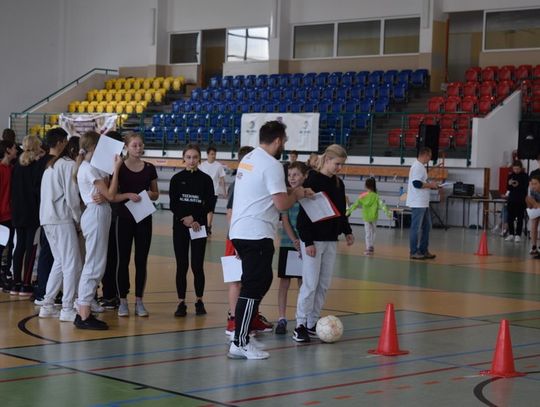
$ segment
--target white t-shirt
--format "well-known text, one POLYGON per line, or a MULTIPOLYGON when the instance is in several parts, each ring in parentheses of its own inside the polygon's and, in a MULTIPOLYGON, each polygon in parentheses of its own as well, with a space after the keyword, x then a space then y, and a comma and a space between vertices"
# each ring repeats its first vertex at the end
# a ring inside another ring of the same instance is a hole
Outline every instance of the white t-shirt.
POLYGON ((86 161, 83 161, 80 166, 77 175, 77 180, 81 197, 84 203, 87 205, 93 202, 92 196, 96 194, 98 191, 94 184, 96 180, 103 179, 108 179, 108 174, 90 165, 90 163, 86 161))
POLYGON ((275 237, 279 220, 279 212, 273 203, 272 195, 279 193, 286 193, 286 188, 283 168, 280 162, 266 152, 263 148, 258 147, 244 157, 238 167, 235 183, 231 225, 229 233, 231 239, 237 239, 256 240, 275 237))
POLYGON ((216 161, 212 163, 206 161, 199 165, 199 169, 204 172, 211 177, 214 185, 214 191, 216 196, 219 195, 219 180, 223 177, 225 177, 225 172, 222 164, 216 161))
POLYGON ((408 187, 406 205, 412 208, 425 208, 429 207, 430 195, 430 189, 426 189, 424 188, 420 189, 413 186, 413 181, 419 180, 423 183, 427 182, 428 178, 427 170, 423 164, 419 161, 415 160, 410 169, 409 174, 408 187))

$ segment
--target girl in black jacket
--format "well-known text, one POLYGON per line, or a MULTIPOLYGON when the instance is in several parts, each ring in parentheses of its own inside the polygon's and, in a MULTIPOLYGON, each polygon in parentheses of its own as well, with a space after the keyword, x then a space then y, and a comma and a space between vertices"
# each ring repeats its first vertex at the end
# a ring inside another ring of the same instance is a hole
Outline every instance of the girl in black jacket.
POLYGON ((508 212, 508 224, 509 236, 504 240, 511 241, 520 242, 524 216, 526 205, 525 201, 528 191, 529 179, 526 172, 524 170, 521 161, 517 160, 512 163, 512 171, 509 175, 507 184, 508 192, 508 200, 507 204, 508 212), (514 220, 517 220, 517 225, 514 229, 514 220))
POLYGON ((186 291, 186 277, 189 265, 188 256, 189 248, 191 244, 191 268, 194 275, 194 283, 197 300, 195 304, 196 315, 207 314, 202 299, 204 291, 205 279, 203 267, 207 237, 191 240, 189 230, 197 232, 206 224, 207 217, 214 194, 212 178, 197 168, 200 161, 200 149, 198 145, 188 144, 183 151, 183 157, 186 168, 172 177, 169 190, 170 208, 173 213, 173 242, 177 265, 176 280, 176 285, 179 303, 174 316, 181 317, 186 315, 185 295, 186 291))

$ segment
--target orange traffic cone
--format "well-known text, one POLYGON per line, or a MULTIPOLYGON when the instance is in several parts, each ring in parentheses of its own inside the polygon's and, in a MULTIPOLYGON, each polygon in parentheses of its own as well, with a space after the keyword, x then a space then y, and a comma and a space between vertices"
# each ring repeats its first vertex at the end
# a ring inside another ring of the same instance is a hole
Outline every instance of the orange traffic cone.
POLYGON ((515 370, 510 333, 508 320, 501 320, 496 346, 491 368, 490 370, 481 371, 480 374, 506 378, 513 377, 524 376, 526 373, 516 372, 515 370))
POLYGON ((489 254, 488 249, 487 236, 487 232, 485 229, 482 233, 477 252, 475 254, 479 256, 488 256, 489 254))
POLYGON ((387 356, 394 356, 408 354, 410 351, 404 351, 399 349, 396 325, 393 304, 388 303, 386 307, 385 315, 377 349, 372 349, 368 351, 369 353, 387 356))

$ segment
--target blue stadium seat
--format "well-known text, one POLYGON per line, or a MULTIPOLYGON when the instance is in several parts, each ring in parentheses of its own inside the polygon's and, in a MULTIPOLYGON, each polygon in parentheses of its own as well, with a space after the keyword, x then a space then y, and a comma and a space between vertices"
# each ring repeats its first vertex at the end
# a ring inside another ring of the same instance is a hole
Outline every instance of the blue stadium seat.
POLYGON ((281 88, 285 88, 289 86, 292 75, 284 73, 279 76, 279 85, 281 88))
POLYGON ((314 87, 316 74, 312 73, 309 73, 305 75, 303 79, 303 86, 307 88, 308 87, 312 87, 313 85, 314 87))
POLYGON ((286 100, 290 101, 294 99, 295 97, 295 92, 293 88, 291 87, 285 87, 287 88, 283 88, 283 99, 286 100))
POLYGON ((365 90, 364 94, 365 98, 369 98, 373 99, 377 97, 378 93, 378 85, 374 84, 369 84, 365 89, 365 90))
POLYGON ((354 124, 354 128, 363 130, 368 128, 370 121, 370 117, 372 116, 368 113, 360 113, 356 115, 355 114, 354 124))
POLYGON ((402 83, 399 83, 393 87, 393 98, 395 102, 403 103, 407 102, 408 98, 408 90, 406 85, 402 83))
POLYGON ((202 100, 205 101, 211 100, 212 96, 211 90, 207 88, 202 90, 201 95, 202 100))
POLYGON ((357 85, 350 88, 350 98, 355 100, 359 100, 363 98, 365 93, 365 90, 364 85, 357 85))
POLYGON ((269 88, 263 87, 265 88, 259 88, 257 94, 258 92, 258 100, 259 100, 264 103, 270 99, 270 93, 268 89, 269 88))
POLYGON ((392 93, 392 87, 391 87, 388 85, 380 85, 378 89, 378 97, 383 97, 390 98, 392 93))
POLYGON ((239 111, 242 113, 249 113, 251 108, 251 106, 249 102, 245 102, 241 103, 239 111))
POLYGON ((251 112, 255 113, 259 113, 263 111, 263 107, 261 102, 256 101, 251 103, 251 112))
POLYGON ((300 100, 306 100, 307 98, 307 89, 309 88, 297 88, 295 92, 295 99, 300 100))
POLYGON ((211 79, 210 77, 210 82, 209 86, 212 88, 215 88, 220 87, 221 82, 221 78, 217 77, 212 77, 211 79))
POLYGON ((246 93, 244 89, 236 89, 235 92, 235 100, 240 101, 245 101, 246 99, 246 93))
POLYGON ((304 104, 300 101, 297 101, 289 103, 288 108, 288 110, 292 113, 301 113, 303 110, 304 104))
POLYGON ((244 86, 244 79, 243 75, 238 75, 233 78, 232 85, 235 88, 240 88, 244 86))
POLYGON ((212 90, 212 100, 215 101, 221 101, 223 98, 223 93, 221 89, 220 88, 216 88, 212 90))
POLYGON ((308 100, 317 101, 321 99, 322 98, 321 89, 318 87, 307 88, 307 98, 308 100))
POLYGON ((382 82, 382 79, 384 72, 380 70, 376 70, 371 72, 368 77, 368 83, 378 85, 382 82))
POLYGON ((202 88, 196 88, 192 90, 191 96, 191 100, 197 101, 201 99, 202 88))
POLYGON ((330 86, 336 87, 341 86, 342 78, 342 73, 340 72, 332 72, 328 77, 327 83, 330 86))
POLYGON ((320 100, 318 104, 318 111, 321 113, 327 113, 330 111, 331 103, 330 101, 326 100, 320 100))
POLYGON ((360 112, 365 113, 370 113, 372 110, 373 103, 373 99, 369 98, 366 97, 366 98, 360 100, 359 109, 360 107, 360 112))
POLYGON ((156 114, 152 116, 152 126, 156 127, 160 127, 162 124, 162 115, 160 114, 156 114))
POLYGON ((417 87, 425 87, 427 84, 428 75, 428 71, 425 69, 417 69, 412 73, 411 78, 411 82, 412 86, 417 87))
POLYGON ((290 79, 290 85, 293 87, 299 87, 304 86, 303 82, 304 76, 304 74, 302 73, 294 73, 290 79))
POLYGON ((321 72, 316 76, 315 81, 315 85, 321 87, 325 87, 327 84, 327 82, 329 74, 328 72, 321 72))
POLYGON ((163 121, 163 126, 168 127, 172 126, 174 121, 174 116, 171 114, 164 114, 162 115, 163 121))
POLYGON ((330 108, 330 112, 336 114, 340 114, 344 112, 344 103, 340 101, 335 101, 331 104, 330 108))
POLYGON ((404 69, 399 72, 397 76, 397 79, 399 82, 410 83, 411 80, 412 70, 408 69, 404 69))
POLYGON ((274 101, 278 101, 282 100, 282 93, 280 88, 272 88, 270 92, 270 99, 274 101))
POLYGON ((341 86, 336 89, 336 98, 341 100, 345 100, 350 98, 350 88, 346 86, 341 86))
POLYGON ((380 97, 375 101, 373 111, 376 113, 385 113, 388 111, 389 103, 389 99, 385 97, 380 97))
POLYGON ((164 130, 166 138, 165 140, 166 144, 176 144, 178 140, 177 139, 176 131, 176 127, 169 127, 164 130))
POLYGON ((256 85, 256 76, 254 75, 247 75, 244 80, 244 86, 248 88, 254 88, 256 85))
POLYGON ((233 100, 234 100, 234 91, 231 89, 225 89, 223 93, 223 98, 225 102, 229 102, 233 100))
POLYGON ((398 71, 396 70, 387 70, 383 75, 383 82, 394 83, 395 83, 397 79, 398 71))
POLYGON ((336 98, 335 87, 331 86, 327 86, 322 89, 322 98, 332 100, 336 98))
POLYGON ((307 101, 304 103, 303 110, 305 112, 314 112, 318 111, 319 107, 317 102, 311 101, 307 101))
POLYGON ((256 84, 256 87, 261 88, 266 88, 268 83, 268 80, 267 75, 261 75, 257 76, 255 84, 256 84))

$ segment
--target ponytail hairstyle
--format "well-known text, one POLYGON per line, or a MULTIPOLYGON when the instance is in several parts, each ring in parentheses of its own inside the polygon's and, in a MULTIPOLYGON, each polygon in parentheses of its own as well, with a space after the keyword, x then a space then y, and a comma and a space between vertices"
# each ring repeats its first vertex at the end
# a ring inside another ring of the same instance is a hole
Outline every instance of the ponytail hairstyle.
POLYGON ((79 142, 80 149, 76 160, 76 164, 73 175, 75 182, 77 182, 77 176, 79 168, 88 152, 93 152, 99 140, 100 134, 94 131, 88 131, 81 136, 79 142))
POLYGON ((33 162, 38 160, 40 156, 41 148, 41 144, 40 140, 37 136, 33 135, 28 135, 24 137, 22 144, 24 152, 20 155, 19 160, 20 165, 24 166, 28 166, 33 162))
MULTIPOLYGON (((347 159, 347 153, 345 149, 340 145, 336 144, 332 144, 326 148, 324 153, 320 156, 317 165, 317 171, 321 171, 325 163, 328 159, 339 158, 347 159)), ((336 177, 336 184, 339 185, 339 179, 340 178, 336 177)))

